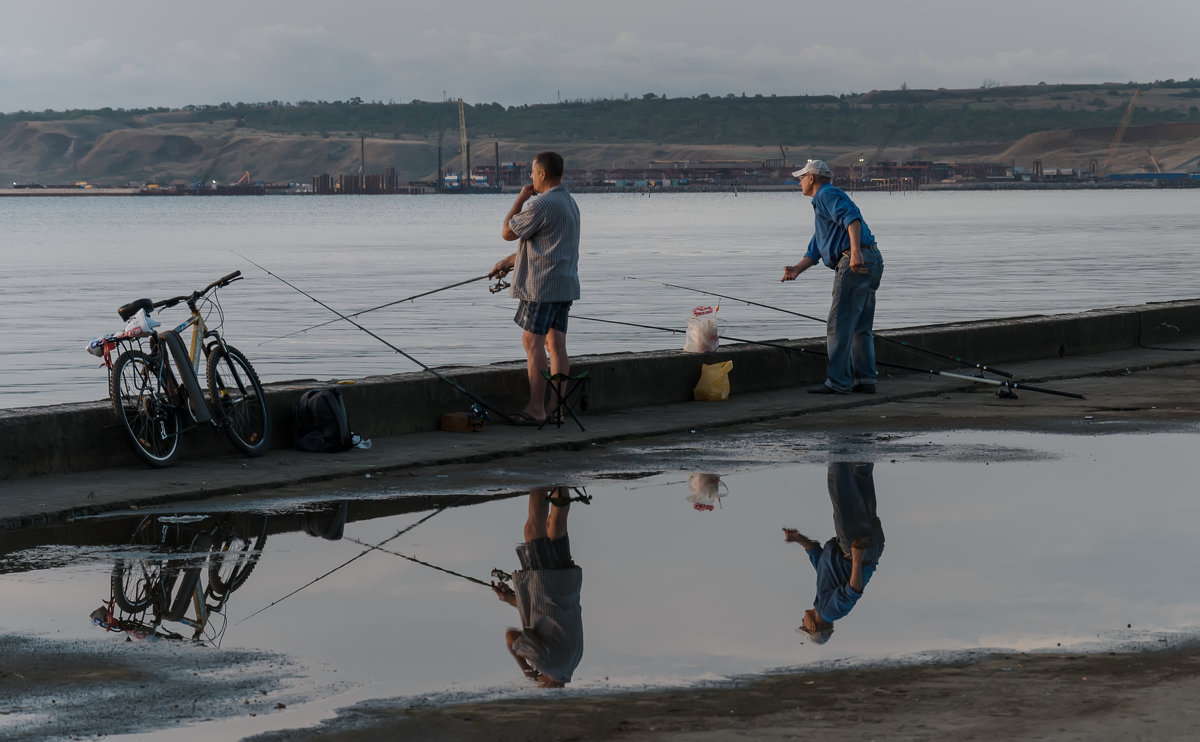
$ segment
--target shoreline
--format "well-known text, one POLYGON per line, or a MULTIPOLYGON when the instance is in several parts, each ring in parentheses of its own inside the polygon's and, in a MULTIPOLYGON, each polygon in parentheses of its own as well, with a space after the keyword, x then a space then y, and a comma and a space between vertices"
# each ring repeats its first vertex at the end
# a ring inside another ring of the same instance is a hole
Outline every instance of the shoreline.
MULTIPOLYGON (((1122 180, 1109 182, 991 181, 972 181, 957 183, 930 183, 902 188, 889 186, 871 187, 856 187, 852 184, 841 185, 849 192, 858 193, 878 192, 895 193, 962 191, 1139 190, 1173 190, 1200 187, 1200 178, 1188 180, 1122 180)), ((388 193, 320 194, 310 191, 290 191, 282 189, 270 189, 263 191, 215 192, 207 193, 203 191, 160 192, 146 191, 140 188, 96 187, 92 188, 42 188, 0 189, 0 198, 95 197, 245 196, 313 196, 317 195, 356 196, 446 196, 514 194, 520 191, 513 186, 462 193, 456 192, 388 193)), ((700 193, 764 193, 797 191, 795 184, 729 184, 721 185, 654 187, 604 187, 577 185, 569 187, 573 194, 635 194, 658 195, 700 193)))

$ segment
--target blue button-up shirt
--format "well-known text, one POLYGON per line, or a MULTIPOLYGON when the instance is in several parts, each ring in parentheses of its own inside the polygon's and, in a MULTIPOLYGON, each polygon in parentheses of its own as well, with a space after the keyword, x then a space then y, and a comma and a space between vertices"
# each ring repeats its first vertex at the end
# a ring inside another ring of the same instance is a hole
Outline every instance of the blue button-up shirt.
POLYGON ((831 269, 836 269, 837 263, 842 253, 850 248, 850 244, 847 227, 857 220, 861 225, 861 246, 871 246, 875 244, 875 238, 869 229, 858 208, 844 191, 828 183, 823 183, 811 199, 815 215, 814 233, 804 256, 815 262, 822 262, 831 269))
MULTIPOLYGON (((853 563, 842 556, 836 538, 832 538, 825 543, 823 547, 816 547, 806 552, 817 574, 817 586, 814 608, 823 620, 832 623, 848 614, 863 594, 849 586, 853 563)), ((862 579, 864 589, 877 567, 873 564, 864 564, 862 568, 862 579)))

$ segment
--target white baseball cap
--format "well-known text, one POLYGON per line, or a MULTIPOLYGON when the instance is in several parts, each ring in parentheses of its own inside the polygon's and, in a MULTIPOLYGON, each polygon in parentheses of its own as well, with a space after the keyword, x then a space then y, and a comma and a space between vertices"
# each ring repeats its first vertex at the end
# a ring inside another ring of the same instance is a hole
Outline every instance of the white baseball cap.
POLYGON ((824 161, 820 160, 809 160, 803 168, 792 173, 793 177, 799 177, 806 174, 813 174, 828 178, 833 178, 832 171, 824 161))

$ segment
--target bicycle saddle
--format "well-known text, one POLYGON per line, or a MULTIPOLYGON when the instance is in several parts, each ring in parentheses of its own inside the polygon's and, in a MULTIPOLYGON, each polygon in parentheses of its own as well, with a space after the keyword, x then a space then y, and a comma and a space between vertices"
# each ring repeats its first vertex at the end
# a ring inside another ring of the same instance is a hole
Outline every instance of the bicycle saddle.
POLYGON ((148 317, 153 311, 153 303, 150 299, 144 298, 133 301, 118 308, 118 314, 122 320, 127 321, 132 317, 140 310, 144 309, 148 317))

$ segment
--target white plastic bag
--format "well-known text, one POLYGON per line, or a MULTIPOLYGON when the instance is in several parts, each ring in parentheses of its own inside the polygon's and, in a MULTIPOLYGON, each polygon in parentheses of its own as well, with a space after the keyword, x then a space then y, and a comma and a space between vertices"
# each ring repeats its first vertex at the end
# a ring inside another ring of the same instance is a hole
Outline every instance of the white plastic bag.
POLYGON ((700 353, 710 353, 716 351, 719 345, 719 332, 717 316, 718 307, 698 306, 693 310, 692 315, 687 321, 688 327, 683 350, 687 352, 700 353))
POLYGON ((689 494, 687 500, 692 503, 694 509, 698 511, 711 511, 720 506, 721 499, 728 494, 728 487, 721 479, 719 474, 698 472, 693 472, 688 475, 689 494))

